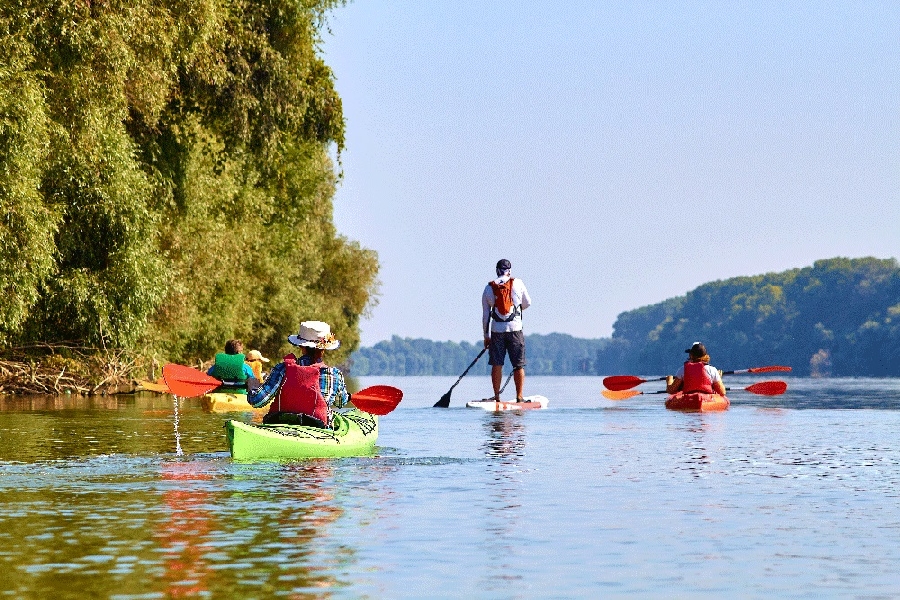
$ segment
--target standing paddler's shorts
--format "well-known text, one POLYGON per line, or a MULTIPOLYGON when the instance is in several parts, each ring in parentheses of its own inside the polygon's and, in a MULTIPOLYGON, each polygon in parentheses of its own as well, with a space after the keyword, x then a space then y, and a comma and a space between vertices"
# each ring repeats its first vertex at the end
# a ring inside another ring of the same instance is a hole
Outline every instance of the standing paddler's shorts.
POLYGON ((493 366, 504 366, 505 356, 508 352, 511 364, 514 369, 526 366, 524 331, 503 332, 491 332, 491 342, 489 348, 489 364, 493 366))

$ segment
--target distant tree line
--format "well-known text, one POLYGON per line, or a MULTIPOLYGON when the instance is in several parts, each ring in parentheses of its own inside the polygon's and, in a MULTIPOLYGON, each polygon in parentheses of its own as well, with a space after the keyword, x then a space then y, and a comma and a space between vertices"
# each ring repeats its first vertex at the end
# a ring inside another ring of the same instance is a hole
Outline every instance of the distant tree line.
POLYGON ((838 258, 816 261, 813 266, 749 277, 739 277, 704 284, 683 296, 620 314, 614 326, 612 342, 597 355, 596 368, 608 372, 666 373, 685 355, 683 351, 694 340, 703 340, 712 357, 712 363, 721 368, 737 368, 773 364, 790 365, 799 375, 870 376, 900 376, 900 268, 896 259, 869 258, 838 258))
POLYGON ((332 198, 339 175, 331 158, 344 147, 344 117, 332 74, 319 49, 328 11, 344 0, 231 0, 90 2, 23 0, 0 5, 0 296, 0 349, 76 342, 86 347, 127 348, 176 361, 210 357, 229 338, 242 338, 247 345, 275 355, 286 346, 285 337, 307 318, 328 321, 344 345, 335 358, 342 359, 358 345, 358 324, 375 290, 378 265, 375 254, 338 234, 332 221, 332 198))
MULTIPOLYGON (((395 336, 391 340, 379 342, 372 347, 362 347, 351 355, 350 370, 353 375, 460 375, 475 358, 483 347, 481 339, 475 343, 403 338, 395 336)), ((599 351, 611 343, 611 339, 580 339, 566 334, 554 333, 548 335, 532 334, 526 335, 527 372, 532 375, 592 375, 596 373, 595 361, 599 351)), ((484 375, 491 373, 486 353, 468 374, 484 375)), ((510 371, 509 361, 506 360, 506 372, 510 371)))
MULTIPOLYGON (((711 282, 673 299, 619 314, 611 338, 581 339, 562 334, 526 335, 529 375, 671 374, 684 358, 684 350, 694 341, 703 340, 711 354, 713 364, 726 370, 775 364, 792 366, 795 374, 821 376, 900 376, 900 267, 895 259, 862 258, 858 259, 836 258, 816 261, 813 266, 776 273, 711 282)), ((351 356, 353 375, 452 375, 461 373, 481 349, 481 343, 437 342, 397 338, 360 349, 351 356)), ((471 372, 488 374, 487 360, 483 359, 471 372)))

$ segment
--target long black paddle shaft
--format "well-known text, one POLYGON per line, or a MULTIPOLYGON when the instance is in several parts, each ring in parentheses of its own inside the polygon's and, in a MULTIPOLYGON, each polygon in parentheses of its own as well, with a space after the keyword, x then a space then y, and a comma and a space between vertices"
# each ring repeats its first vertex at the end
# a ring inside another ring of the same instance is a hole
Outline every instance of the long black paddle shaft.
POLYGON ((483 348, 477 356, 448 391, 448 392, 443 395, 440 400, 433 405, 433 407, 448 408, 452 391, 461 380, 478 361, 488 348, 483 348))

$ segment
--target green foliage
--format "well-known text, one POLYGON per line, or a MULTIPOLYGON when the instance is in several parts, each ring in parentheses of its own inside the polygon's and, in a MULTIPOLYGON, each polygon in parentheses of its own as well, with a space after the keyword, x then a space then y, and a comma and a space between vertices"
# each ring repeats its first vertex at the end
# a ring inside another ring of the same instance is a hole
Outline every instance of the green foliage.
POLYGON ((234 336, 272 355, 287 349, 285 339, 305 319, 327 320, 344 345, 332 360, 344 359, 358 343, 358 319, 370 305, 377 283, 376 254, 338 235, 333 226, 331 201, 338 178, 330 154, 343 148, 344 126, 340 99, 318 49, 327 11, 343 2, 321 0, 94 2, 0 1, 0 210, 0 270, 7 302, 0 309, 0 343, 73 340, 96 346, 135 346, 173 361, 208 357, 234 336))
POLYGON ((799 374, 900 376, 900 321, 896 302, 900 295, 900 269, 896 260, 834 258, 816 261, 812 267, 750 277, 742 277, 704 284, 682 297, 620 315, 614 327, 613 343, 597 356, 597 369, 608 372, 669 373, 684 357, 683 350, 695 340, 704 341, 716 366, 727 369, 769 364, 788 364, 799 374), (617 347, 628 352, 616 354, 617 347))

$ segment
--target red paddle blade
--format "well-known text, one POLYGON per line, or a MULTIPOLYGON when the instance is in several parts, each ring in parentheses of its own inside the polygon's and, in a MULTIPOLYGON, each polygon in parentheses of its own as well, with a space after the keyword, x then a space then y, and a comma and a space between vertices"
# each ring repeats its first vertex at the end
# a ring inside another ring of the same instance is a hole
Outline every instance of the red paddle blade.
POLYGON ((368 413, 381 416, 392 412, 400 402, 403 396, 403 392, 399 389, 395 387, 383 385, 371 386, 351 395, 351 403, 359 409, 368 413))
POLYGON ((163 366, 163 377, 171 393, 177 396, 186 398, 200 396, 205 394, 221 385, 221 381, 198 370, 190 367, 170 363, 163 366))
POLYGON ((745 388, 746 391, 756 394, 773 396, 783 394, 787 388, 787 383, 782 381, 765 381, 757 383, 745 388))
POLYGON ((766 366, 762 367, 749 368, 747 371, 751 373, 772 372, 788 372, 792 371, 792 367, 788 366, 766 366))
POLYGON ((624 375, 622 376, 610 376, 603 379, 603 385, 609 390, 618 391, 623 390, 627 390, 648 381, 639 377, 630 375, 624 375))
POLYGON ((602 395, 608 399, 613 400, 622 400, 630 398, 639 395, 643 394, 643 392, 639 391, 602 390, 602 395))

